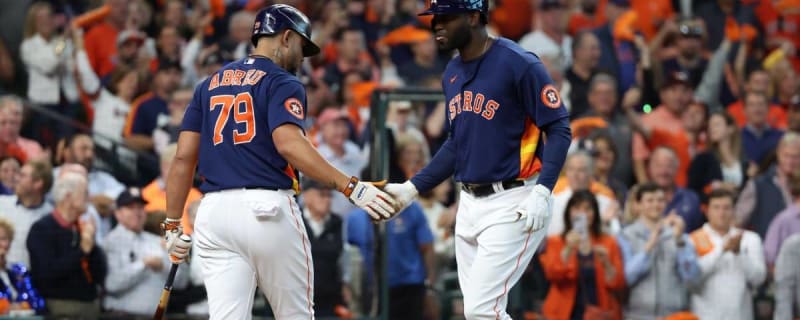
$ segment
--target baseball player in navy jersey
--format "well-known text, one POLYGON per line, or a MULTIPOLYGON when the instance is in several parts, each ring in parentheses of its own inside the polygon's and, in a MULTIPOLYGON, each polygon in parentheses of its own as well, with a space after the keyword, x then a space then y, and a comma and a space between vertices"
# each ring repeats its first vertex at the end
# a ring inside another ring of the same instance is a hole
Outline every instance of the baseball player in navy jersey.
POLYGON ((390 217, 395 211, 395 200, 371 184, 345 175, 323 159, 306 137, 302 128, 306 113, 306 94, 303 86, 294 74, 305 57, 317 54, 321 50, 311 40, 309 21, 305 15, 289 5, 273 5, 259 12, 254 23, 252 41, 254 46, 253 55, 229 64, 198 85, 185 114, 178 142, 177 153, 167 179, 167 218, 162 225, 173 262, 180 263, 185 258, 190 244, 177 239, 182 233, 179 222, 196 167, 203 180, 200 188, 205 194, 198 208, 193 236, 207 291, 210 319, 250 319, 254 291, 257 285, 266 296, 277 319, 313 319, 313 267, 308 238, 294 197, 298 188, 296 169, 313 179, 343 192, 353 203, 367 211, 374 220, 390 217))
POLYGON ((559 95, 539 58, 507 39, 490 36, 486 32, 487 8, 486 0, 432 0, 429 8, 420 15, 433 15, 432 26, 439 47, 446 50, 457 49, 459 54, 448 63, 442 79, 450 125, 449 137, 428 165, 406 183, 387 185, 384 190, 393 195, 401 207, 406 205, 421 192, 429 191, 451 175, 463 185, 456 220, 456 252, 459 280, 464 299, 464 312, 467 319, 511 319, 506 310, 508 290, 518 281, 544 236, 550 219, 551 192, 564 162, 571 137, 567 111, 561 102, 559 95))

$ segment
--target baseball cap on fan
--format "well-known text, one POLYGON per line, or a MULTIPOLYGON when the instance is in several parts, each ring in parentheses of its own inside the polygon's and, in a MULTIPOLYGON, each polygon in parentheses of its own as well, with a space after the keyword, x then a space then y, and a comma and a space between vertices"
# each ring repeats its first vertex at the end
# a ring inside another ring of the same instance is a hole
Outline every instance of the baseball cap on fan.
POLYGON ((120 32, 116 39, 116 43, 118 47, 130 41, 134 41, 141 45, 146 39, 146 35, 136 30, 126 30, 121 32, 120 32))
POLYGON ((684 72, 671 72, 665 80, 660 89, 665 89, 677 85, 683 85, 687 87, 691 87, 691 83, 689 81, 689 76, 684 72))
POLYGON ((149 203, 143 198, 143 197, 140 189, 135 187, 129 187, 122 192, 116 199, 116 204, 117 208, 123 207, 131 204, 138 203, 145 205, 149 203))

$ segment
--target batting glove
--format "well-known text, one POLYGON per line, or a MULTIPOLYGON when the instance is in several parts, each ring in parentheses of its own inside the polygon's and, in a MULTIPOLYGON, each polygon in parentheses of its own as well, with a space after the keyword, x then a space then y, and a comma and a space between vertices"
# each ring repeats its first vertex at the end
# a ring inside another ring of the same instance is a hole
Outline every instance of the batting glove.
POLYGON ((175 264, 179 264, 184 262, 188 254, 191 247, 191 238, 183 234, 183 232, 180 219, 176 219, 166 218, 161 224, 161 229, 165 232, 166 248, 170 257, 171 262, 175 264))
POLYGON ((396 213, 396 200, 371 183, 361 182, 357 177, 351 177, 350 182, 343 192, 353 204, 365 210, 371 217, 374 220, 388 219, 396 213))
POLYGON ((401 184, 391 183, 386 185, 383 190, 393 196, 397 202, 397 212, 401 211, 409 205, 418 195, 418 191, 413 183, 409 180, 401 184))
POLYGON ((517 212, 521 217, 525 217, 526 221, 523 230, 525 232, 535 232, 545 227, 545 223, 551 214, 551 191, 546 187, 540 184, 537 184, 523 202, 517 212))

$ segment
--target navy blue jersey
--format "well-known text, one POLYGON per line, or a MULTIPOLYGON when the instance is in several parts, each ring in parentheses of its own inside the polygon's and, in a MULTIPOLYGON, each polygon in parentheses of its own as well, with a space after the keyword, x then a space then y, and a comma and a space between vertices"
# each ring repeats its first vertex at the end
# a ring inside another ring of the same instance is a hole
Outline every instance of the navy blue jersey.
POLYGON ((276 65, 265 57, 251 56, 227 65, 198 85, 193 98, 185 113, 181 129, 201 133, 199 152, 198 169, 203 181, 200 190, 206 192, 242 188, 297 189, 297 181, 295 171, 278 152, 272 139, 272 131, 283 124, 294 124, 303 129, 306 111, 306 95, 304 87, 296 77, 276 65))
POLYGON ((534 54, 523 49, 509 39, 497 38, 482 57, 464 62, 459 55, 449 62, 443 74, 442 84, 447 104, 447 116, 450 122, 450 136, 448 141, 455 153, 455 179, 467 183, 485 183, 530 177, 541 171, 542 135, 540 128, 569 116, 563 105, 558 92, 540 59, 534 54))

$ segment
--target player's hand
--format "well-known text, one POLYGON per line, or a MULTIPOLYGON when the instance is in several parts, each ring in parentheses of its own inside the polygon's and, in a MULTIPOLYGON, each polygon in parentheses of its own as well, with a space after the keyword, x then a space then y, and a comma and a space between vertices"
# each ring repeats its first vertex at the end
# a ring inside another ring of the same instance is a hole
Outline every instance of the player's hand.
POLYGON ((185 261, 187 255, 191 247, 191 238, 183 233, 182 227, 180 223, 180 219, 174 219, 166 218, 164 222, 162 222, 162 229, 165 233, 166 247, 172 263, 180 264, 185 261))
POLYGON ((545 227, 545 223, 551 214, 551 191, 546 187, 540 184, 534 186, 532 191, 517 210, 517 213, 527 218, 523 229, 524 232, 535 232, 545 227))
POLYGON ((345 193, 350 201, 357 206, 367 211, 373 220, 389 219, 395 214, 397 205, 395 199, 388 194, 382 191, 377 187, 370 183, 355 180, 351 182, 355 184, 349 192, 349 194, 345 193))
POLYGON ((386 185, 383 190, 388 193, 394 197, 397 203, 397 207, 396 208, 398 212, 401 211, 409 205, 418 195, 418 191, 414 185, 410 180, 408 180, 402 184, 392 183, 386 185))

